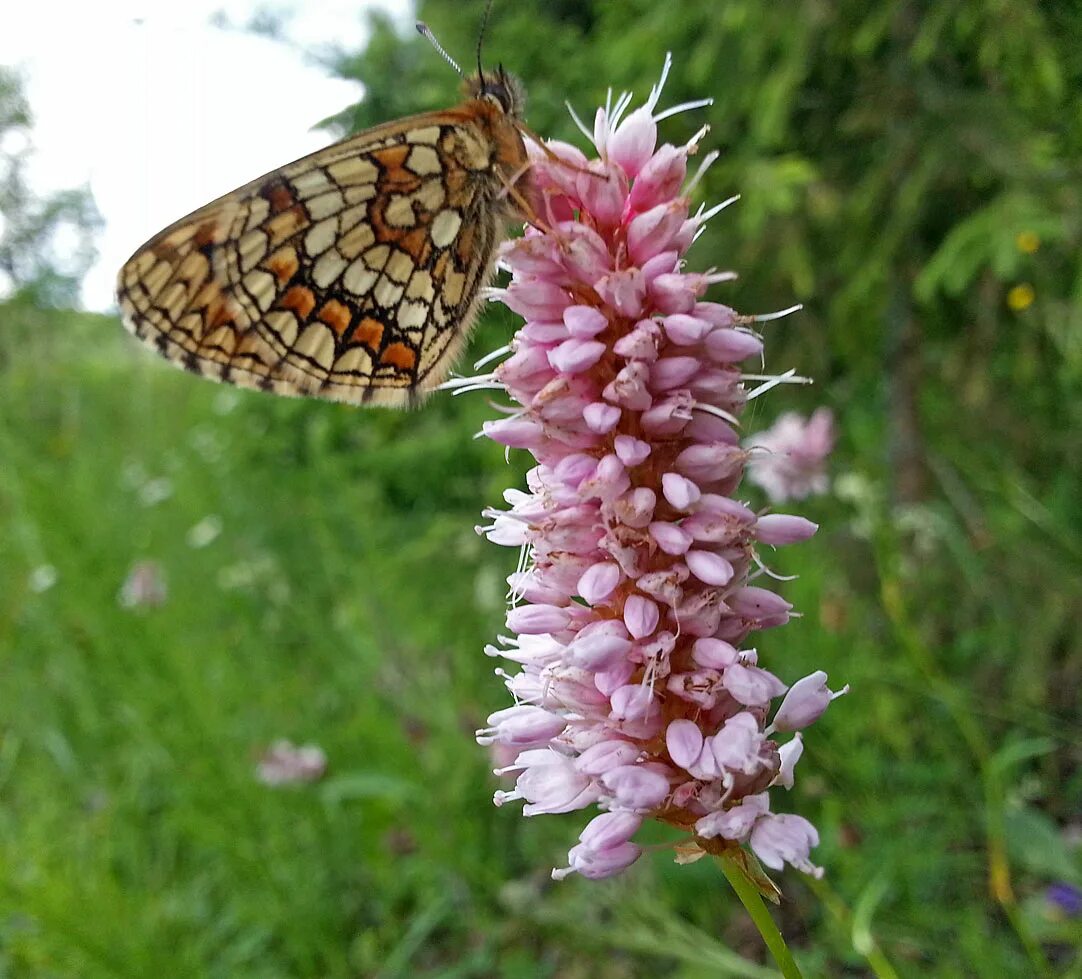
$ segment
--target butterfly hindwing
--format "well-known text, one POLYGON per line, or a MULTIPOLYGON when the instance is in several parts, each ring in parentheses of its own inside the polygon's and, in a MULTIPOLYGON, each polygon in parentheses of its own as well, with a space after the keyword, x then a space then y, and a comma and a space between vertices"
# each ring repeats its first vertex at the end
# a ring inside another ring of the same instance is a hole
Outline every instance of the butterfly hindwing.
POLYGON ((357 403, 406 405, 440 383, 466 339, 480 289, 489 273, 506 210, 496 202, 502 188, 488 131, 463 109, 415 117, 368 131, 275 171, 204 207, 161 232, 135 253, 120 272, 118 296, 129 329, 172 361, 213 378, 290 395, 312 395, 357 403))

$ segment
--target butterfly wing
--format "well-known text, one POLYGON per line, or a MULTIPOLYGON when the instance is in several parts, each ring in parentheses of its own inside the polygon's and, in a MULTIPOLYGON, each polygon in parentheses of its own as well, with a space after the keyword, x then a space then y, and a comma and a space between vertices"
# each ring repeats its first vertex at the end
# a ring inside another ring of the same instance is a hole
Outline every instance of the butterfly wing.
POLYGON ((468 103, 461 109, 424 115, 371 129, 277 170, 200 209, 152 238, 120 270, 117 296, 128 329, 171 361, 214 379, 295 396, 308 395, 349 402, 400 406, 412 403, 443 380, 468 336, 480 288, 488 278, 507 210, 497 202, 503 185, 494 167, 490 133, 471 116, 468 103))

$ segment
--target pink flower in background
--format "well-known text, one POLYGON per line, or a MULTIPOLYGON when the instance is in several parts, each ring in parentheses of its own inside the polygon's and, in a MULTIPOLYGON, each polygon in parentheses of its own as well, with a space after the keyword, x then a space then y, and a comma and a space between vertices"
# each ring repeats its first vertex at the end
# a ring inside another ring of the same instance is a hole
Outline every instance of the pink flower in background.
POLYGON ((168 592, 163 569, 158 562, 151 560, 142 560, 133 564, 117 596, 118 605, 129 609, 161 606, 166 601, 168 592))
POLYGON ((496 543, 521 549, 519 568, 510 578, 511 604, 501 645, 485 651, 519 666, 514 676, 501 671, 515 704, 492 715, 477 740, 514 754, 498 773, 516 777, 514 790, 496 792, 496 805, 522 799, 526 816, 599 807, 555 878, 575 872, 595 879, 627 869, 642 852, 632 839, 646 817, 686 830, 704 851, 719 853, 745 843, 770 867, 790 865, 818 875, 808 856, 818 834, 803 817, 770 812, 769 787, 791 787, 802 744, 799 730, 816 719, 833 696, 821 671, 798 683, 771 727, 772 703, 790 688, 744 644, 752 632, 786 624, 792 606, 759 584, 758 544, 777 546, 808 539, 817 527, 798 515, 758 515, 735 496, 749 455, 737 435, 738 418, 753 396, 739 362, 762 355, 756 320, 703 297, 709 285, 731 279, 731 273, 684 271, 682 258, 706 221, 726 205, 690 214, 687 195, 716 154, 709 154, 689 183, 686 163, 696 144, 656 146, 658 120, 691 105, 656 112, 664 76, 645 105, 625 117, 630 97, 598 111, 591 138, 601 159, 589 160, 570 144, 548 144, 560 162, 536 151, 531 173, 539 224, 502 249, 513 280, 493 293, 526 321, 492 374, 449 382, 461 390, 503 388, 516 404, 501 420, 485 424, 485 435, 506 446, 527 449, 538 463, 527 475, 527 491, 507 490, 507 510, 485 510, 489 523, 478 529, 496 543))
POLYGON ((752 450, 748 462, 748 479, 762 488, 774 504, 828 492, 829 481, 826 471, 826 461, 833 448, 834 439, 833 416, 828 408, 819 408, 807 419, 794 412, 782 413, 771 428, 752 436, 745 441, 745 446, 752 450))
POLYGON ((285 785, 309 783, 319 780, 325 773, 327 765, 326 756, 322 749, 315 745, 294 746, 290 741, 282 739, 273 743, 260 758, 257 765, 257 778, 266 785, 276 787, 285 785))

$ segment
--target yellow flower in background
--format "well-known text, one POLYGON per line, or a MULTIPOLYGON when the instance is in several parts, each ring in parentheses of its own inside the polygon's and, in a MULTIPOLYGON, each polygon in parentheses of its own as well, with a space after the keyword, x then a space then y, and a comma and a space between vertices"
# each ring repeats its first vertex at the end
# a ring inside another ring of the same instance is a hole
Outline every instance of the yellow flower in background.
POLYGON ((1028 283, 1021 283, 1011 288, 1007 295, 1007 303, 1010 309, 1016 312, 1020 312, 1028 308, 1034 302, 1035 296, 1035 289, 1028 283))
POLYGON ((1016 237, 1016 246, 1021 253, 1028 254, 1032 254, 1036 253, 1040 245, 1040 240, 1036 233, 1029 231, 1022 231, 1016 237))

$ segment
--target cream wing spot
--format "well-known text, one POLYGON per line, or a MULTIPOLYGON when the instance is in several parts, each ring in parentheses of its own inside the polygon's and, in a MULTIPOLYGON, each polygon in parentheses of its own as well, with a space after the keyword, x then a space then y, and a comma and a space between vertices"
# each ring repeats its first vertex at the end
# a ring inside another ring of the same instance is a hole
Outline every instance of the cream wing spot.
POLYGON ((337 360, 334 365, 334 372, 355 372, 366 376, 371 374, 373 368, 372 357, 366 348, 362 346, 354 346, 345 351, 337 360))
POLYGON ((142 284, 147 295, 153 297, 157 295, 169 280, 171 271, 170 265, 163 260, 155 264, 150 272, 145 273, 142 277, 142 284))
POLYGON ((334 244, 338 236, 338 217, 329 217, 319 222, 310 229, 305 236, 305 248, 308 254, 313 257, 319 256, 334 244))
POLYGON ((406 296, 413 299, 420 298, 426 299, 431 296, 433 289, 433 284, 431 275, 426 269, 416 269, 412 274, 407 285, 406 292, 406 296))
POLYGON ((447 272, 444 282, 444 287, 442 297, 445 305, 452 307, 456 306, 462 301, 465 285, 465 276, 458 272, 452 270, 447 272))
POLYGON ((458 211, 451 209, 446 209, 439 212, 434 219, 431 226, 431 236, 433 244, 439 248, 446 248, 453 242, 461 226, 462 219, 458 211))
POLYGON ((386 275, 397 283, 404 285, 409 279, 415 268, 415 263, 411 256, 402 250, 395 250, 388 259, 385 268, 386 275))
POLYGON ((259 226, 268 216, 270 212, 270 204, 264 197, 254 197, 249 204, 247 217, 244 228, 247 232, 259 226))
POLYGON ((380 273, 369 268, 364 258, 362 257, 352 261, 343 274, 342 281, 346 289, 355 296, 363 296, 369 293, 380 273))
POLYGON ((413 208, 412 196, 394 195, 390 200, 384 212, 384 219, 388 225, 399 227, 412 227, 416 222, 416 217, 413 208))
POLYGON ((329 369, 334 361, 334 337, 332 332, 325 326, 319 323, 312 323, 307 326, 297 339, 293 347, 297 352, 309 358, 324 369, 329 369))
POLYGON ((242 280, 243 286, 259 308, 260 312, 265 313, 272 306, 277 294, 276 283, 274 276, 264 270, 258 269, 248 273, 242 280))
POLYGON ((327 168, 330 175, 334 182, 340 185, 345 186, 360 184, 374 184, 378 178, 379 172, 375 164, 359 156, 352 156, 331 164, 327 168))
POLYGON ((435 145, 439 140, 441 131, 439 126, 430 126, 411 130, 407 133, 406 140, 412 144, 428 144, 435 145))
POLYGON ((306 201, 305 205, 312 219, 319 221, 342 210, 344 206, 344 198, 341 191, 334 189, 318 195, 306 201))
POLYGON ((366 223, 361 223, 356 226, 338 241, 338 250, 347 257, 354 257, 374 243, 375 237, 372 227, 366 223))
POLYGON ((291 182, 298 195, 306 200, 321 194, 334 187, 322 169, 315 168, 292 177, 291 182))
POLYGON ((296 341, 298 334, 298 324, 295 316, 289 312, 276 310, 268 313, 264 316, 264 321, 280 341, 287 346, 292 346, 296 341))
POLYGON ((338 278, 349 262, 340 255, 336 249, 328 249, 315 263, 312 269, 312 279, 320 289, 328 289, 338 278))
POLYGON ((414 145, 410 151, 406 161, 406 167, 416 175, 425 176, 442 173, 443 168, 439 156, 434 147, 426 145, 414 145))
POLYGON ((397 314, 397 325, 404 330, 422 327, 428 320, 428 307, 426 303, 406 300, 400 303, 397 314))
POLYGON ((385 272, 378 280, 372 291, 372 295, 377 304, 386 309, 393 307, 397 304, 403 293, 403 287, 391 279, 385 272))

